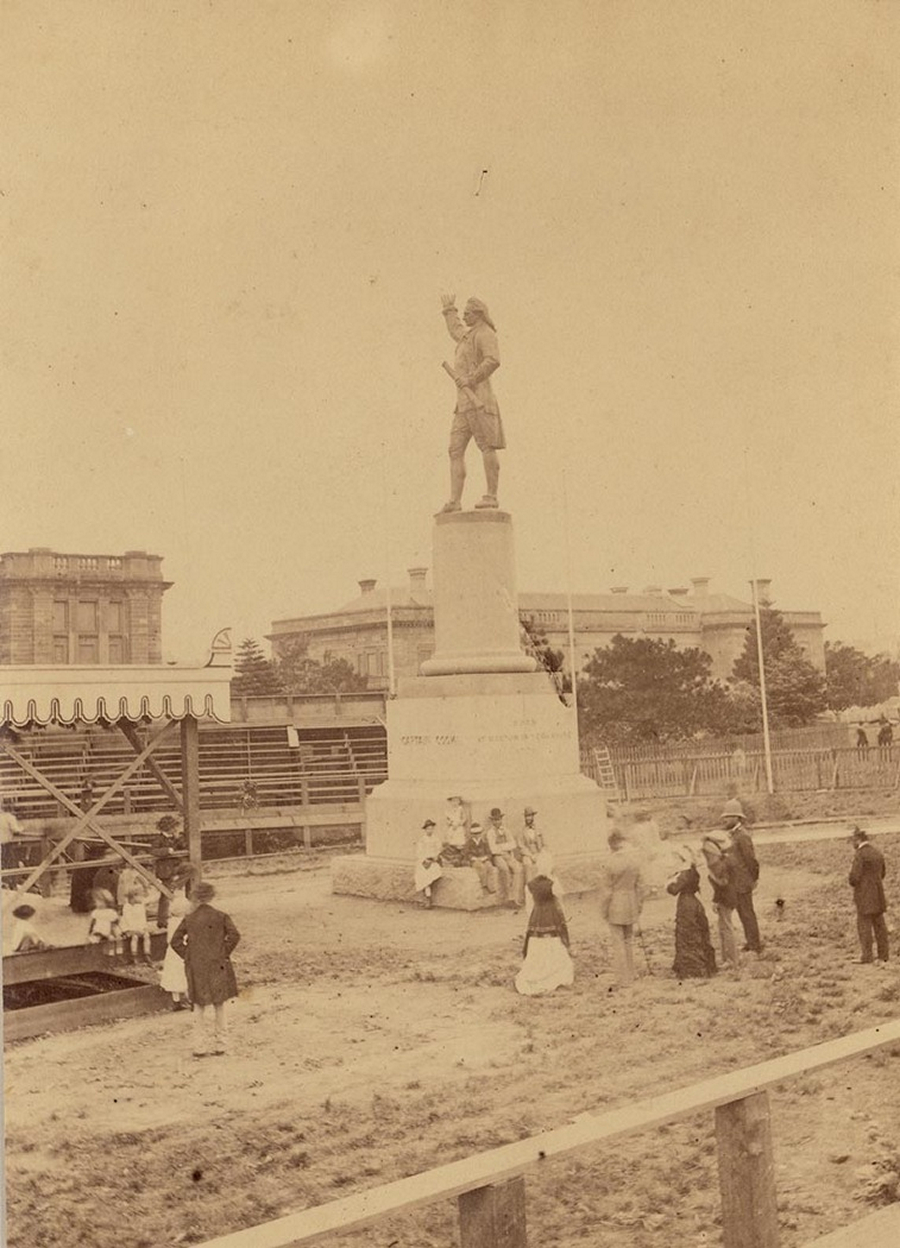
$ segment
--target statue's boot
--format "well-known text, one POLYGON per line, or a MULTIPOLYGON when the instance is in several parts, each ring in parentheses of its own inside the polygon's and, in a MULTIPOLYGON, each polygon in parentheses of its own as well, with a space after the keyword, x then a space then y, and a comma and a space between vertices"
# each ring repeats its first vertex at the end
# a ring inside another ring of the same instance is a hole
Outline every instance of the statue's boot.
POLYGON ((444 513, 457 512, 461 510, 461 505, 458 501, 450 500, 441 507, 441 512, 444 513))
POLYGON ((494 509, 498 508, 498 501, 496 495, 486 494, 475 504, 475 509, 494 509))

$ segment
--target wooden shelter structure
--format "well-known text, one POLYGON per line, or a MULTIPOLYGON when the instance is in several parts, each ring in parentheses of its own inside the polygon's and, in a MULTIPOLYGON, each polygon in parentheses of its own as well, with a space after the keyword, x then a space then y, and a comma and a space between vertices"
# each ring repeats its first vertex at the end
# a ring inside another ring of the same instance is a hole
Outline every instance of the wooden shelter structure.
MULTIPOLYGON (((57 867, 70 872, 85 868, 78 862, 64 862, 65 852, 85 834, 103 843, 113 857, 86 864, 98 868, 105 861, 123 860, 137 870, 155 891, 169 895, 169 889, 140 861, 128 843, 97 818, 112 799, 140 769, 148 769, 163 788, 183 823, 190 863, 199 871, 202 866, 200 823, 198 720, 204 717, 227 723, 230 719, 231 644, 227 629, 215 637, 207 665, 201 668, 164 666, 56 667, 10 666, 0 669, 0 749, 75 819, 58 839, 44 839, 39 862, 1 870, 4 884, 11 882, 20 898, 57 867), (132 748, 134 758, 103 791, 92 792, 87 810, 73 794, 63 791, 18 744, 18 731, 49 725, 72 726, 78 724, 115 725, 132 748), (169 744, 180 735, 181 789, 159 767, 154 755, 165 744, 169 744)), ((111 969, 97 946, 86 943, 22 954, 10 954, 3 957, 4 1007, 8 986, 111 969)), ((6 1014, 4 1030, 8 1038, 35 1032, 23 1029, 25 1009, 6 1014)), ((164 933, 155 943, 164 949, 164 933)), ((79 1016, 74 1025, 90 1020, 79 1016)))

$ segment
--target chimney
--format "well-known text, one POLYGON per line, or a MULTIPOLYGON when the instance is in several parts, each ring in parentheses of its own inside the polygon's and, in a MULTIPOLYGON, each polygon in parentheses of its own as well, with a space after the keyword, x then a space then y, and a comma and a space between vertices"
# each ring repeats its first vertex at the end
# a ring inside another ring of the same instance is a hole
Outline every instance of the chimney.
POLYGON ((771 578, 766 579, 757 578, 755 583, 757 599, 760 605, 768 605, 771 601, 771 595, 770 591, 771 583, 771 578))
POLYGON ((361 594, 364 595, 372 593, 376 584, 376 578, 359 579, 358 583, 361 594))
POLYGON ((693 587, 693 596, 698 598, 707 596, 710 577, 696 577, 690 579, 693 587))
POLYGON ((414 597, 418 594, 422 594, 426 592, 426 583, 427 567, 412 567, 408 569, 410 597, 414 597))
POLYGON ((611 593, 619 595, 628 593, 628 586, 615 586, 611 588, 611 593))

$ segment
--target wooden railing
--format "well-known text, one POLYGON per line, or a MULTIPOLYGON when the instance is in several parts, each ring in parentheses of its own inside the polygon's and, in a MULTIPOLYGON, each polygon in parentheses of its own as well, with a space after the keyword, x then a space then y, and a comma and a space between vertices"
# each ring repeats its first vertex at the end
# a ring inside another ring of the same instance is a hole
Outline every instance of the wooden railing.
MULTIPOLYGON (((729 783, 737 783, 743 793, 762 792, 766 786, 765 760, 762 751, 737 751, 725 754, 700 751, 692 754, 677 750, 669 751, 658 748, 656 754, 643 757, 623 757, 613 748, 610 752, 618 789, 626 800, 667 796, 721 794, 729 783)), ((900 743, 887 747, 872 746, 866 751, 849 748, 772 750, 774 788, 777 792, 892 787, 900 783, 900 743)), ((594 761, 590 753, 584 753, 581 766, 587 775, 594 775, 594 761)))
POLYGON ((900 1042, 900 1018, 886 1024, 761 1063, 599 1115, 586 1115, 568 1125, 320 1206, 207 1241, 201 1248, 297 1248, 378 1224, 388 1217, 457 1197, 460 1248, 527 1248, 524 1175, 558 1158, 714 1109, 724 1248, 778 1248, 779 1232, 767 1087, 900 1042))

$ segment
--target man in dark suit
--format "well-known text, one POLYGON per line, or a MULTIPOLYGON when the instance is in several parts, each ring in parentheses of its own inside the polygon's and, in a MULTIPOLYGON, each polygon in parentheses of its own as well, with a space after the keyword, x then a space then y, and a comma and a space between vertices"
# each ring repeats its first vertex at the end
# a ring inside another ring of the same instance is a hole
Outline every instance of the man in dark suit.
POLYGON ((851 837, 855 850, 853 862, 849 876, 849 883, 853 887, 861 952, 860 963, 873 963, 873 942, 876 947, 879 961, 887 963, 889 955, 888 931, 885 919, 886 901, 883 883, 886 869, 883 854, 870 843, 866 832, 856 826, 851 837))
POLYGON ((743 813, 734 813, 734 803, 728 803, 722 813, 723 822, 730 835, 730 843, 726 855, 731 864, 733 880, 737 897, 737 910, 745 935, 744 951, 760 952, 762 947, 758 923, 753 904, 753 892, 759 879, 759 866, 752 839, 747 829, 743 813))

